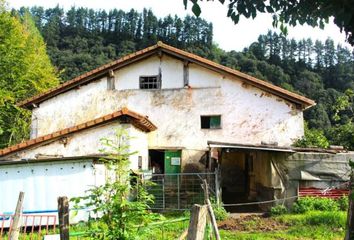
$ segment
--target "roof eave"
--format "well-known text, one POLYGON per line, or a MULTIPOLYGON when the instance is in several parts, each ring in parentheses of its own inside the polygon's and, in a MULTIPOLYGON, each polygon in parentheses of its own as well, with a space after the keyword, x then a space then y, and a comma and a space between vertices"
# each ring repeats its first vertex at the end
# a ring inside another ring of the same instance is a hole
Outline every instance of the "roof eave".
POLYGON ((122 116, 127 116, 131 118, 129 123, 138 128, 144 132, 150 132, 155 130, 158 128, 145 116, 143 116, 124 107, 123 109, 113 113, 95 119, 72 127, 67 128, 33 139, 28 140, 24 142, 17 144, 11 146, 0 150, 0 159, 10 154, 30 148, 44 144, 48 144, 49 143, 76 133, 80 131, 89 129, 98 126, 104 125, 116 120, 122 116))
POLYGON ((244 81, 251 85, 280 97, 296 104, 300 105, 303 110, 315 105, 317 104, 312 100, 295 93, 286 90, 274 85, 248 75, 238 71, 216 63, 198 56, 173 47, 160 42, 156 43, 158 44, 152 46, 128 55, 122 58, 100 67, 77 77, 46 92, 23 101, 19 102, 17 106, 31 110, 38 104, 55 96, 90 82, 108 74, 108 71, 122 68, 130 64, 155 54, 158 50, 178 58, 192 62, 212 70, 223 74, 227 74, 241 78, 244 81))

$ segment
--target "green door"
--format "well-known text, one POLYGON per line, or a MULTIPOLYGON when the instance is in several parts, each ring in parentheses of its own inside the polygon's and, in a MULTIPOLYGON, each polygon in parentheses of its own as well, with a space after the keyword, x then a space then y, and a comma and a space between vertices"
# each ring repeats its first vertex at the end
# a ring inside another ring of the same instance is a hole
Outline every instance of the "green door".
POLYGON ((174 151, 170 151, 166 150, 165 153, 164 166, 165 164, 165 173, 180 173, 181 171, 181 152, 180 150, 174 151))

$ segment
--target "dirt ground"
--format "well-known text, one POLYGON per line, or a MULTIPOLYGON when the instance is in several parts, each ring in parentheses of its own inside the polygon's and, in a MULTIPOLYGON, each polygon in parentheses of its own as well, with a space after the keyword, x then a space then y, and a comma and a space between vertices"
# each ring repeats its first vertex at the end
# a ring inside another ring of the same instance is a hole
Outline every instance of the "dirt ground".
POLYGON ((235 217, 231 217, 225 220, 218 223, 219 229, 230 230, 244 232, 251 232, 255 231, 260 232, 258 231, 265 232, 279 230, 287 229, 289 227, 285 224, 281 223, 278 222, 266 215, 243 215, 245 216, 240 216, 236 218, 235 217))

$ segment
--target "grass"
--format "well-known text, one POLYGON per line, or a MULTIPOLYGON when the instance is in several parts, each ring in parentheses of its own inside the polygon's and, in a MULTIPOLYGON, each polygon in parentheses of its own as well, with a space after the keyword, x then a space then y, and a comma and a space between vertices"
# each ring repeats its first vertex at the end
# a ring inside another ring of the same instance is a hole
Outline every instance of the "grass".
MULTIPOLYGON (((258 219, 250 219, 244 222, 244 231, 228 230, 220 230, 221 238, 226 240, 230 239, 251 240, 276 240, 280 239, 285 240, 340 240, 344 239, 346 219, 346 212, 342 211, 312 211, 302 214, 288 214, 262 219, 265 222, 272 220, 285 227, 272 230, 260 230, 258 219)), ((151 224, 147 227, 140 227, 136 239, 153 239, 159 240, 176 239, 181 235, 184 230, 188 228, 189 221, 188 219, 189 215, 184 213, 174 213, 170 214, 164 214, 162 225, 160 220, 151 224)), ((79 224, 71 227, 70 232, 78 232, 87 230, 87 226, 79 224)), ((90 239, 84 236, 73 237, 70 239, 81 239, 79 240, 90 239)))
MULTIPOLYGON (((252 228, 245 232, 240 232, 224 230, 220 230, 222 238, 223 239, 258 240, 273 240, 277 239, 288 240, 332 240, 343 239, 345 233, 346 213, 341 211, 327 212, 314 211, 301 214, 287 214, 272 218, 278 222, 288 226, 286 229, 266 232, 261 232, 256 228, 252 229, 252 228)), ((253 220, 250 220, 250 226, 254 225, 253 220)))

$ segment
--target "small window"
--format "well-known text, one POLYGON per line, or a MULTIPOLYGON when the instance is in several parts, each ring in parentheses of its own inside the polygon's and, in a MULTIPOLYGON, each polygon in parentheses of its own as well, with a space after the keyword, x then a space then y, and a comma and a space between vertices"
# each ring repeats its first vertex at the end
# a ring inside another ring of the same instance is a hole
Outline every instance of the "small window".
POLYGON ((201 128, 204 129, 217 129, 221 128, 221 115, 214 115, 212 116, 201 116, 201 128))
POLYGON ((159 75, 156 75, 152 76, 140 76, 140 89, 161 89, 161 79, 159 75))

